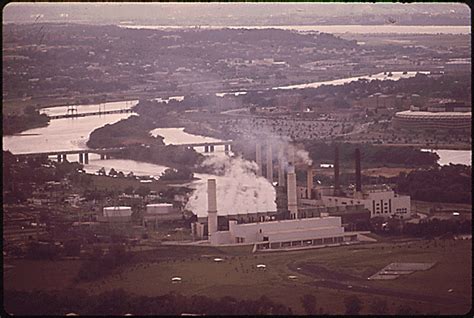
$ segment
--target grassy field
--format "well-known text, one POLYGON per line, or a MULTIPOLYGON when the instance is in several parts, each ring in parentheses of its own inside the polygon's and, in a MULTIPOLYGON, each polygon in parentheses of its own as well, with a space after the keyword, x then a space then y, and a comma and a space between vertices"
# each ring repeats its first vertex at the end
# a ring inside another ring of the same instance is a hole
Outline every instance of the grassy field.
POLYGON ((273 300, 292 307, 294 313, 304 314, 299 298, 305 294, 310 293, 316 295, 318 306, 325 313, 340 314, 344 312, 343 298, 354 293, 365 303, 361 313, 370 313, 369 304, 374 297, 386 299, 390 313, 395 313, 400 304, 407 304, 422 313, 462 314, 471 308, 471 241, 422 241, 382 243, 267 254, 251 254, 248 247, 229 248, 163 246, 158 249, 140 252, 126 265, 99 281, 74 285, 73 281, 81 261, 62 261, 56 262, 16 260, 7 264, 15 266, 4 275, 5 289, 62 289, 68 287, 80 287, 93 294, 113 289, 120 288, 134 294, 151 296, 174 292, 190 295, 200 294, 218 298, 227 295, 239 298, 253 298, 266 295, 273 300), (375 292, 357 292, 340 288, 326 288, 317 282, 325 273, 310 274, 298 270, 300 264, 314 264, 338 275, 348 275, 354 277, 370 288, 379 288, 397 292, 437 297, 443 300, 436 302, 379 295, 375 292), (368 277, 392 262, 437 262, 432 269, 411 274, 392 281, 367 281, 368 277), (170 279, 175 276, 183 278, 181 283, 173 284, 170 279), (256 264, 266 264, 266 270, 257 269, 256 264), (223 262, 214 262, 213 257, 224 258, 223 262), (288 275, 295 275, 297 279, 290 279, 288 275), (454 290, 448 294, 448 289, 454 290))

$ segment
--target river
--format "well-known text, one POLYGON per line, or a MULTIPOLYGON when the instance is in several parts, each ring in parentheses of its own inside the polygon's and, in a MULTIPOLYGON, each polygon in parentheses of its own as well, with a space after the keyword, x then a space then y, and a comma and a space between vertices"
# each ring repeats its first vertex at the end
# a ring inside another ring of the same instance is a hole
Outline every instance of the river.
MULTIPOLYGON (((291 25, 269 26, 216 26, 204 25, 199 27, 203 29, 222 29, 226 28, 233 29, 267 29, 272 28, 276 29, 291 30, 301 32, 319 32, 339 34, 349 33, 350 34, 471 34, 471 26, 440 26, 436 25, 422 26, 398 25, 388 25, 291 25)), ((195 27, 193 26, 180 26, 146 25, 119 25, 120 27, 134 29, 153 29, 157 30, 174 29, 190 29, 195 27)))
POLYGON ((455 164, 459 164, 472 166, 472 150, 458 150, 436 149, 437 150, 429 149, 421 149, 421 151, 429 152, 433 152, 437 153, 440 158, 438 161, 438 165, 449 165, 450 163, 455 164))
MULTIPOLYGON (((111 124, 130 116, 130 112, 125 114, 116 114, 52 120, 48 126, 28 130, 20 134, 12 136, 3 136, 3 150, 9 150, 15 154, 55 151, 78 150, 87 149, 86 143, 89 135, 92 131, 107 124, 111 124)), ((141 173, 148 175, 155 175, 167 167, 131 161, 109 160, 103 160, 97 163, 92 156, 87 169, 92 170, 103 166, 107 169, 115 168, 124 172, 132 169, 125 169, 132 167, 141 173)), ((165 144, 195 143, 221 141, 217 139, 185 133, 182 128, 160 128, 152 131, 153 134, 159 134, 164 137, 165 144)), ((390 79, 394 80, 414 76, 417 72, 409 72, 405 74, 394 72, 391 78, 381 73, 370 76, 354 77, 330 81, 309 83, 279 87, 274 89, 286 89, 308 87, 317 87, 323 85, 339 85, 362 78, 370 80, 377 79, 390 79)), ((461 162, 451 151, 437 151, 441 157, 440 164, 450 163, 461 163, 470 162, 470 151, 463 153, 461 162)), ((136 100, 103 103, 101 107, 106 110, 130 108, 136 104, 136 100)), ((69 106, 44 108, 43 112, 50 114, 65 114, 69 106)), ((98 111, 99 103, 90 105, 77 105, 77 112, 98 111)), ((170 100, 182 100, 183 96, 173 96, 159 99, 163 101, 170 100)), ((217 153, 223 153, 223 146, 216 146, 217 153)), ((202 148, 198 147, 196 151, 203 152, 202 148)), ((78 160, 75 155, 69 160, 78 160)), ((217 97, 228 93, 217 93, 217 97)), ((246 92, 238 92, 239 95, 246 92)))

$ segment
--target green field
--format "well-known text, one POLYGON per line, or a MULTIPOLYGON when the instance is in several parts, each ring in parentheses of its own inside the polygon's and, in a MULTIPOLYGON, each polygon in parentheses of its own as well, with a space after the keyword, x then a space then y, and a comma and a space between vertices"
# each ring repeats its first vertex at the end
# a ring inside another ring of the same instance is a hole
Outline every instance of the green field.
POLYGON ((390 313, 395 313, 400 304, 407 304, 421 313, 461 314, 469 311, 471 307, 471 241, 422 241, 379 243, 299 251, 262 254, 251 254, 247 247, 231 248, 163 246, 156 250, 139 252, 130 261, 102 280, 86 283, 75 284, 73 280, 82 261, 60 261, 56 262, 17 260, 6 263, 15 266, 4 274, 5 289, 33 290, 38 289, 62 289, 68 287, 80 287, 93 294, 119 288, 133 294, 150 296, 176 292, 186 295, 205 295, 218 298, 228 295, 237 298, 255 298, 264 295, 275 301, 290 306, 295 314, 304 314, 299 298, 309 292, 317 297, 317 307, 330 314, 344 314, 344 297, 355 293, 363 302, 362 314, 370 313, 369 304, 375 298, 385 299, 390 313), (436 302, 407 297, 381 296, 374 292, 358 292, 345 289, 321 287, 317 280, 324 277, 326 270, 338 275, 354 277, 370 288, 379 288, 400 293, 416 294, 442 299, 436 302), (437 262, 430 270, 417 272, 391 281, 368 281, 367 277, 393 262, 437 262), (297 269, 300 264, 312 264, 325 268, 324 272, 311 274, 297 269), (175 276, 183 278, 181 283, 173 284, 170 279, 175 276), (257 269, 256 264, 266 264, 266 270, 257 269), (223 262, 214 262, 213 257, 224 258, 223 262), (288 275, 295 275, 297 279, 289 279, 288 275), (454 290, 448 294, 448 289, 454 290))

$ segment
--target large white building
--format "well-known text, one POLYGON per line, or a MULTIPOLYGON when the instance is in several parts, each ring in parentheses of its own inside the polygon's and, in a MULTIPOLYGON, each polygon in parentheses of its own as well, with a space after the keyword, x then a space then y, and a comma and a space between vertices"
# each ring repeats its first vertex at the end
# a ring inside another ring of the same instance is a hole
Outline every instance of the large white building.
POLYGON ((357 234, 351 233, 352 234, 344 233, 344 229, 341 224, 341 217, 317 217, 313 218, 286 220, 254 223, 239 224, 234 220, 229 221, 229 231, 217 231, 211 234, 210 241, 212 245, 235 244, 255 244, 257 249, 273 249, 338 244, 349 241, 357 241, 357 234))
POLYGON ((376 217, 382 217, 387 218, 392 216, 396 216, 402 219, 406 219, 411 217, 411 209, 410 196, 396 194, 394 191, 387 186, 383 185, 370 188, 366 187, 362 192, 354 192, 345 196, 336 196, 329 194, 321 193, 321 200, 325 206, 334 207, 356 205, 364 205, 364 207, 370 211, 371 218, 376 217))

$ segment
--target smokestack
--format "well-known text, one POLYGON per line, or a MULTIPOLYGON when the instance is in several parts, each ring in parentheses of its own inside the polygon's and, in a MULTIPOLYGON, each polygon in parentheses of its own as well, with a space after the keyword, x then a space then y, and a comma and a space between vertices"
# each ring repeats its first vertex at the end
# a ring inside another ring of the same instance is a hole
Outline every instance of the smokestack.
POLYGON ((340 186, 339 183, 339 150, 337 144, 335 147, 334 167, 334 189, 335 195, 339 195, 340 186))
POLYGON ((360 151, 357 147, 355 150, 355 166, 356 184, 356 192, 361 192, 362 188, 361 181, 361 168, 360 155, 360 151))
POLYGON ((261 145, 258 143, 256 143, 256 162, 258 166, 257 176, 262 176, 262 160, 261 149, 261 145))
POLYGON ((288 209, 290 213, 290 219, 294 219, 298 218, 297 202, 296 183, 296 176, 295 172, 294 167, 292 165, 288 167, 287 182, 287 189, 288 205, 288 209))
POLYGON ((283 156, 284 156, 282 147, 280 147, 278 153, 278 185, 280 186, 284 186, 285 182, 285 176, 284 167, 283 156))
POLYGON ((308 199, 312 199, 313 180, 313 174, 312 167, 310 166, 308 166, 307 173, 307 197, 308 199))
POLYGON ((209 238, 211 237, 213 233, 217 232, 217 215, 216 184, 216 180, 214 179, 208 179, 208 190, 207 188, 208 196, 208 234, 209 238))
POLYGON ((271 182, 269 183, 273 183, 273 167, 272 148, 271 144, 267 144, 267 148, 266 159, 267 160, 266 167, 266 171, 267 179, 271 182))

